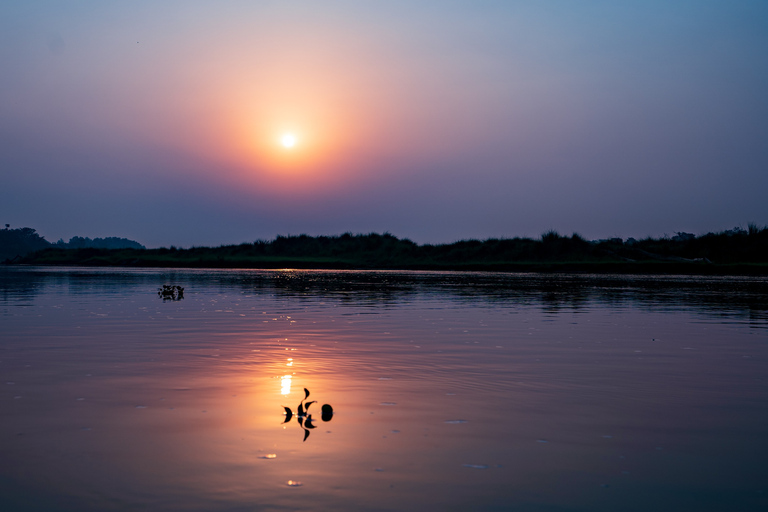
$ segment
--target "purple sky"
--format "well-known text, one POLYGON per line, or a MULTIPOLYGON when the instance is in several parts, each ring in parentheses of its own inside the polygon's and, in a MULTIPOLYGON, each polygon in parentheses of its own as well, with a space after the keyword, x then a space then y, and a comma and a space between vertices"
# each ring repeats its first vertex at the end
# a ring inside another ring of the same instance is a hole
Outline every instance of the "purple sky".
POLYGON ((768 221, 768 4, 765 0, 457 1, 135 1, 131 2, 18 0, 0 3, 0 223, 35 228, 50 241, 73 236, 122 236, 153 246, 215 245, 273 238, 276 234, 326 234, 387 232, 422 243, 449 242, 466 238, 537 236, 549 229, 596 238, 657 236, 678 231, 701 233, 768 221), (279 144, 285 132, 297 137, 292 149, 279 144))

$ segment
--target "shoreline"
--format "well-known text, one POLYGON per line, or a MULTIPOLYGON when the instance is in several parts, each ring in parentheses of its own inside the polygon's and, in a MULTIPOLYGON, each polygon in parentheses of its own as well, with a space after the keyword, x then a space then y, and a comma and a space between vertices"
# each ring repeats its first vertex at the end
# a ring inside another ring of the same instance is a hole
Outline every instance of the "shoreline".
POLYGON ((768 276, 768 228, 750 227, 750 231, 729 232, 693 237, 624 241, 617 239, 589 242, 576 235, 565 237, 553 232, 546 233, 538 240, 517 238, 511 239, 466 240, 442 245, 419 245, 407 239, 399 239, 389 234, 343 235, 334 237, 278 236, 275 240, 215 247, 137 249, 133 248, 48 248, 14 256, 2 263, 13 265, 20 264, 95 267, 293 269, 439 271, 624 274, 734 275, 768 276))

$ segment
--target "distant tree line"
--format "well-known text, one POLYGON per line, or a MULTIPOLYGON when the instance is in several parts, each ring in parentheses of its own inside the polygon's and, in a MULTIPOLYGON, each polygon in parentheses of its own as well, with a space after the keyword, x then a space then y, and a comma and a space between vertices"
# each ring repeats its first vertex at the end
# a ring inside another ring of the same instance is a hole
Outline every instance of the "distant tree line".
POLYGON ((51 245, 33 229, 28 227, 15 229, 11 229, 7 223, 5 229, 0 230, 0 261, 21 257, 30 253, 36 251, 50 247, 51 245))
POLYGON ((175 267, 389 269, 521 270, 551 270, 602 271, 716 272, 727 273, 733 265, 750 265, 749 272, 768 273, 768 228, 751 225, 746 230, 741 228, 698 236, 682 232, 670 237, 635 239, 612 238, 590 242, 577 234, 565 236, 553 231, 546 232, 539 239, 515 238, 458 241, 450 244, 419 245, 407 239, 400 239, 388 233, 353 234, 349 233, 336 236, 277 236, 274 240, 215 247, 140 249, 79 248, 55 246, 35 253, 19 262, 41 264, 158 266, 175 267))
POLYGON ((53 245, 37 233, 36 230, 28 227, 11 229, 9 224, 5 224, 5 228, 0 230, 0 262, 8 260, 12 261, 17 260, 33 252, 49 248, 68 249, 96 248, 103 249, 145 249, 145 247, 137 242, 125 238, 111 237, 94 239, 76 236, 65 242, 61 239, 53 245))
POLYGON ((115 237, 97 238, 92 239, 87 237, 82 237, 77 236, 70 238, 69 242, 64 242, 62 238, 53 245, 57 248, 68 249, 96 248, 101 249, 146 249, 143 245, 135 241, 124 238, 115 237))

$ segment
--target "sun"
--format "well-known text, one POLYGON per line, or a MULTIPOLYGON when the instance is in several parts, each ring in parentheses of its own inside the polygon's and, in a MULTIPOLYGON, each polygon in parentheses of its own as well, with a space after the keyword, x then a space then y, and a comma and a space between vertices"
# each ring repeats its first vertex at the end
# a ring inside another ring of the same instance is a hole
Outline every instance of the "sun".
POLYGON ((286 133, 282 136, 281 141, 282 144, 285 148, 289 149, 295 146, 297 141, 296 142, 296 138, 293 134, 289 133, 286 133))

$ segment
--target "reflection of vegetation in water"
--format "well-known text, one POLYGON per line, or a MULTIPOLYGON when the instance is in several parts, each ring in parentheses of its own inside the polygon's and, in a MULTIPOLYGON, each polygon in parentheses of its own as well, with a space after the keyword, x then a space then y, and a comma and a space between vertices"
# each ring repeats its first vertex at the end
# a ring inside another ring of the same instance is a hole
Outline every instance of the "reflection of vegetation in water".
MULTIPOLYGON (((304 442, 309 437, 310 431, 316 427, 313 423, 312 415, 309 411, 310 406, 318 402, 314 401, 304 403, 310 394, 308 389, 304 387, 305 396, 298 406, 296 414, 297 418, 297 422, 304 431, 304 442)), ((333 411, 332 406, 328 404, 324 404, 321 409, 321 420, 327 422, 331 420, 333 416, 333 411)), ((283 406, 285 418, 283 424, 290 422, 295 414, 289 407, 283 406)))
POLYGON ((597 274, 460 272, 349 272, 289 271, 279 272, 262 271, 258 272, 226 272, 212 274, 222 285, 239 287, 246 291, 275 292, 283 297, 298 301, 320 298, 356 306, 393 307, 422 298, 438 296, 470 305, 508 306, 512 305, 538 307, 552 313, 562 310, 575 310, 597 306, 634 306, 646 309, 667 309, 694 310, 709 314, 715 312, 729 316, 768 320, 768 280, 763 277, 605 275, 597 274))
POLYGON ((381 308, 394 307, 432 297, 477 307, 541 307, 550 312, 605 306, 638 307, 644 309, 673 309, 747 319, 763 327, 768 320, 768 277, 710 277, 538 273, 350 271, 193 270, 81 269, 33 268, 0 266, 0 297, 8 301, 32 300, 35 296, 46 292, 49 286, 64 286, 73 294, 101 293, 105 294, 146 293, 147 289, 156 289, 158 281, 179 283, 203 292, 219 289, 223 293, 234 288, 247 294, 270 295, 299 304, 318 300, 344 305, 381 308))
POLYGON ((23 263, 38 264, 106 265, 112 266, 250 268, 400 269, 541 271, 574 270, 594 272, 697 273, 730 273, 739 272, 768 273, 768 229, 751 225, 749 230, 736 229, 719 233, 697 236, 683 232, 671 237, 638 240, 615 238, 589 242, 577 234, 563 236, 553 231, 543 234, 540 239, 520 238, 458 241, 450 244, 422 245, 387 234, 324 236, 279 236, 274 240, 211 248, 201 247, 182 249, 173 247, 147 250, 64 249, 47 249, 23 259, 23 263), (736 264, 749 267, 732 268, 736 264))

